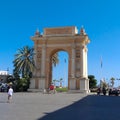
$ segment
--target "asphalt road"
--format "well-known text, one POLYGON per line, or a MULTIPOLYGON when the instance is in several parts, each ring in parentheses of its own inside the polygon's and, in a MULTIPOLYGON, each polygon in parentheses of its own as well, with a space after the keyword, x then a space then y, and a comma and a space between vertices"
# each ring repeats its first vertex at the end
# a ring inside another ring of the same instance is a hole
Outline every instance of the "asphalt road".
POLYGON ((92 94, 88 94, 90 95, 75 93, 76 94, 60 93, 52 94, 32 93, 14 93, 12 103, 7 103, 7 93, 0 93, 0 120, 120 120, 120 115, 119 110, 120 112, 120 96, 102 96, 104 95, 99 96, 92 94))

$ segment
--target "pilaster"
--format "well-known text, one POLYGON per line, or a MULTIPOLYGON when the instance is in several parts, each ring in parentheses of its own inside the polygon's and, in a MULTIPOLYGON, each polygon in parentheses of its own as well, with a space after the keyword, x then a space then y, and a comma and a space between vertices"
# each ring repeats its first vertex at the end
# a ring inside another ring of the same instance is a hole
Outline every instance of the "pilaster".
POLYGON ((42 54, 41 61, 42 59, 41 64, 41 76, 44 77, 45 75, 45 64, 46 58, 45 60, 46 56, 46 47, 44 43, 42 46, 42 54))
POLYGON ((75 46, 76 45, 72 44, 72 59, 71 57, 72 62, 71 65, 72 63, 71 68, 71 77, 74 78, 75 78, 75 46))

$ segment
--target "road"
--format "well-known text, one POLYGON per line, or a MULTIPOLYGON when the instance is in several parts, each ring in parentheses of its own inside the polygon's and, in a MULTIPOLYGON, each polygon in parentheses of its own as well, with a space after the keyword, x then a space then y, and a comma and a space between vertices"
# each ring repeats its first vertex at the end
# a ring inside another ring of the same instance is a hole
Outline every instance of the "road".
POLYGON ((120 112, 119 114, 120 106, 120 97, 118 96, 102 96, 104 95, 99 96, 92 94, 87 95, 85 94, 76 93, 72 94, 64 93, 48 94, 36 93, 14 93, 12 103, 7 103, 7 94, 5 93, 0 93, 0 120, 120 120, 120 112))

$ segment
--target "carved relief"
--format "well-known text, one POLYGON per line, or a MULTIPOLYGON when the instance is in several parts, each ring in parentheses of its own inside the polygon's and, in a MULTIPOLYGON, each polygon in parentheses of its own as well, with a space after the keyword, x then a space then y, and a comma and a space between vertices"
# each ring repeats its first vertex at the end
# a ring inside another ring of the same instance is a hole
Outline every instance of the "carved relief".
POLYGON ((89 50, 87 48, 85 44, 83 47, 82 45, 82 49, 86 52, 89 50))
POLYGON ((80 58, 80 48, 78 47, 76 47, 76 58, 80 58))
POLYGON ((76 76, 74 77, 79 78, 81 77, 80 72, 76 72, 76 76))
POLYGON ((41 50, 37 50, 36 56, 37 62, 36 66, 38 70, 39 69, 40 69, 41 57, 41 50))
POLYGON ((37 59, 41 59, 41 52, 42 51, 38 50, 36 56, 37 54, 37 59))
POLYGON ((37 58, 40 59, 41 57, 41 53, 37 53, 37 58))

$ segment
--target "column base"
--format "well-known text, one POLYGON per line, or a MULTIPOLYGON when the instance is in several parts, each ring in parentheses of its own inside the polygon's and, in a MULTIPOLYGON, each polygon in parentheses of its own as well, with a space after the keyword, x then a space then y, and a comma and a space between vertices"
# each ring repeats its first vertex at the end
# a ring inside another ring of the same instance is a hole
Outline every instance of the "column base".
POLYGON ((31 88, 26 91, 31 92, 43 92, 43 90, 41 89, 31 89, 31 88))
POLYGON ((45 78, 43 77, 39 78, 41 77, 37 78, 39 77, 33 77, 35 78, 31 78, 30 81, 30 87, 28 88, 32 89, 36 89, 40 90, 41 89, 45 89, 45 78))

